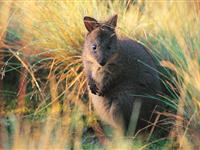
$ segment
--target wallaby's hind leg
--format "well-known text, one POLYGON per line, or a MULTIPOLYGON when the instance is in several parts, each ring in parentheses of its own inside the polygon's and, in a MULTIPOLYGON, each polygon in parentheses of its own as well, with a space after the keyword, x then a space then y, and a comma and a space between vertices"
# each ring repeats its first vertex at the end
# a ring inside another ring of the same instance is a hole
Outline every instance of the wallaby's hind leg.
POLYGON ((113 133, 119 137, 124 136, 125 132, 125 127, 124 122, 125 124, 124 120, 123 113, 119 106, 117 105, 119 104, 113 103, 112 104, 109 110, 110 116, 112 116, 111 119, 112 119, 114 123, 113 125, 114 129, 113 133))
MULTIPOLYGON (((111 101, 111 105, 109 109, 110 115, 111 116, 115 126, 113 127, 115 128, 122 133, 124 134, 122 135, 126 135, 128 129, 130 118, 133 110, 133 105, 135 97, 134 95, 135 91, 131 88, 123 88, 125 89, 121 89, 120 92, 115 92, 110 94, 112 94, 109 98, 111 101)), ((137 126, 137 121, 134 123, 136 123, 135 126, 137 126)), ((140 117, 139 116, 139 113, 138 115, 136 118, 140 117)), ((119 90, 117 89, 116 89, 117 91, 119 90)))

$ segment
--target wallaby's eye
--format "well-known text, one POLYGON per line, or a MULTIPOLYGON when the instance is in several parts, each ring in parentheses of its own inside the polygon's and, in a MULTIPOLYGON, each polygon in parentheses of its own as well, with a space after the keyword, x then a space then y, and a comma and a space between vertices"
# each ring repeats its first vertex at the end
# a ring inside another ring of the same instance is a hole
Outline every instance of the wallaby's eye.
POLYGON ((97 45, 95 44, 92 45, 92 50, 95 51, 96 51, 97 45))
POLYGON ((106 47, 108 48, 109 51, 111 48, 111 46, 106 47))

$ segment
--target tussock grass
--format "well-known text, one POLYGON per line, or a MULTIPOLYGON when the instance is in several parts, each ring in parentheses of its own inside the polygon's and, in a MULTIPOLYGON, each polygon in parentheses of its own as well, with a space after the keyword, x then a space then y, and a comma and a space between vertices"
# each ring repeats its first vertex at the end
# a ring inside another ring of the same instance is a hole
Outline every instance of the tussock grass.
MULTIPOLYGON (((165 77, 164 84, 173 96, 169 97, 165 96, 160 98, 165 104, 177 110, 177 116, 173 116, 176 120, 173 132, 168 141, 164 147, 168 149, 175 147, 182 149, 195 149, 200 147, 200 123, 200 100, 199 96, 200 86, 200 70, 199 66, 200 54, 200 19, 199 5, 198 1, 159 1, 161 2, 150 1, 146 2, 142 1, 135 2, 129 1, 95 1, 4 1, 0 2, 0 71, 1 78, 5 78, 9 71, 17 70, 26 82, 24 93, 15 94, 15 98, 7 99, 1 93, 5 93, 5 85, 13 86, 9 83, 4 83, 0 80, 0 99, 2 103, 0 114, 1 118, 0 134, 0 148, 9 149, 68 149, 74 146, 74 149, 88 148, 102 148, 97 144, 93 147, 82 142, 83 130, 86 126, 92 126, 96 133, 100 137, 105 135, 99 129, 91 104, 86 95, 86 83, 84 75, 82 71, 81 55, 84 38, 86 31, 82 21, 84 16, 92 16, 97 19, 102 20, 111 15, 117 13, 119 16, 117 31, 119 36, 127 36, 142 43, 149 48, 160 66, 166 67, 164 72, 160 71, 161 77, 165 77), (15 116, 11 116, 11 121, 4 121, 6 116, 9 116, 14 112, 15 116), (18 61, 13 63, 10 61, 14 57, 18 61), (175 85, 176 89, 170 88, 172 83, 175 85), (8 100, 18 103, 13 105, 8 100), (16 62, 22 66, 15 67, 16 62), (172 72, 176 73, 176 79, 174 75, 172 72), (5 59, 8 55, 9 59, 5 59), (9 122, 10 126, 6 125, 9 122), (175 92, 178 91, 179 95, 175 92)), ((119 139, 114 139, 104 146, 109 149, 113 148, 136 149, 148 149, 151 145, 155 149, 159 149, 159 143, 162 143, 162 138, 148 143, 135 138, 127 141, 119 139), (117 140, 119 144, 112 144, 117 140)), ((174 114, 163 114, 172 116, 174 114)))

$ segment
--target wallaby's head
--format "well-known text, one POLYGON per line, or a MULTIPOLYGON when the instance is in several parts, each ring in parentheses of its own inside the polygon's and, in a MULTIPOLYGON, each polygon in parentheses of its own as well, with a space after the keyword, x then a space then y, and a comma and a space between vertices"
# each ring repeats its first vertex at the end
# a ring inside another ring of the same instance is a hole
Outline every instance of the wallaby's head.
POLYGON ((88 54, 93 57, 94 60, 102 66, 104 66, 109 60, 117 51, 117 37, 115 32, 115 28, 117 23, 117 15, 114 15, 107 20, 103 22, 99 22, 95 19, 87 16, 85 17, 84 18, 84 22, 85 26, 89 33, 87 34, 85 42, 85 48, 88 54))

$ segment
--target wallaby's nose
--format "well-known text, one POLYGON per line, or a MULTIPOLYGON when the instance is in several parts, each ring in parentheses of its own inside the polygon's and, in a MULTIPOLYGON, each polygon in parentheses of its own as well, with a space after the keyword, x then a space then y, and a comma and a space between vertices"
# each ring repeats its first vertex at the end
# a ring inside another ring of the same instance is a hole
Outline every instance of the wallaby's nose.
POLYGON ((99 61, 99 63, 102 67, 103 66, 106 64, 106 61, 107 60, 103 59, 99 61))

